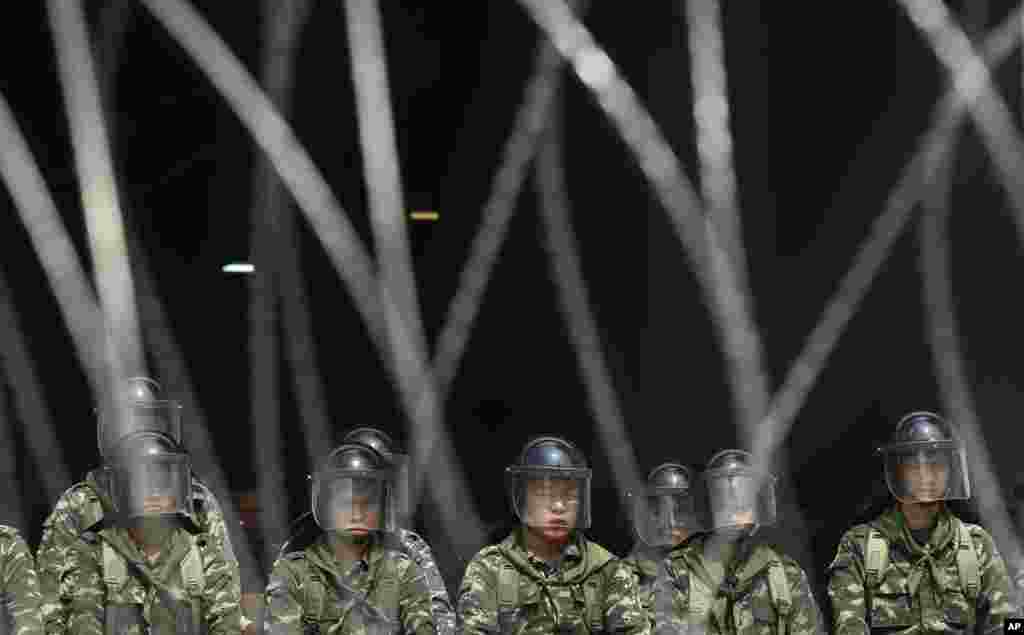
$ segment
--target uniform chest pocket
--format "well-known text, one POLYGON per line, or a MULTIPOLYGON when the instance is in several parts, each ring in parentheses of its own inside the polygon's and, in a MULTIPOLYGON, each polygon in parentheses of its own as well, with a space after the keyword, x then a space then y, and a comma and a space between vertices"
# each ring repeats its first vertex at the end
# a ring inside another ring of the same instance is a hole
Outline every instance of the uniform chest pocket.
POLYGON ((964 632, 972 621, 974 613, 974 607, 961 589, 957 588, 947 588, 943 594, 942 618, 952 632, 964 632))
POLYGON ((868 620, 873 630, 878 629, 905 628, 915 623, 912 606, 912 599, 906 584, 906 580, 895 576, 889 576, 871 593, 871 608, 868 620))
POLYGON ((750 609, 754 623, 765 624, 776 624, 778 617, 777 613, 769 598, 759 596, 750 600, 750 609))
MULTIPOLYGON (((303 612, 308 622, 324 625, 337 623, 346 613, 352 601, 342 602, 335 591, 318 577, 308 583, 306 602, 303 612)), ((327 629, 322 629, 324 633, 327 629)))
POLYGON ((777 615, 768 593, 748 593, 736 599, 731 608, 733 624, 738 635, 774 635, 778 624, 777 615))

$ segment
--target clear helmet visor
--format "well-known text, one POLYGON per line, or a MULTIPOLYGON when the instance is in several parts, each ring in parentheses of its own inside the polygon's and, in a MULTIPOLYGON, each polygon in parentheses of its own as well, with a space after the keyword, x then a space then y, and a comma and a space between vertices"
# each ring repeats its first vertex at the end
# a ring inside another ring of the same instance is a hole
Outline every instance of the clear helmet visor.
POLYGON ((674 546, 679 544, 690 535, 704 530, 704 524, 699 513, 696 499, 687 492, 675 492, 669 493, 648 492, 642 495, 633 497, 633 516, 634 528, 641 541, 650 546, 674 546))
POLYGON ((890 491, 897 500, 906 504, 970 499, 971 489, 965 450, 950 442, 924 442, 908 444, 884 450, 885 478, 890 491))
POLYGON ((386 479, 370 475, 356 476, 334 473, 328 473, 314 479, 313 494, 313 507, 314 519, 323 530, 339 532, 356 536, 392 529, 387 524, 388 487, 386 479))
POLYGON ((98 442, 101 455, 107 457, 118 442, 131 434, 142 432, 155 432, 162 433, 172 438, 177 443, 182 443, 181 418, 181 406, 177 401, 159 400, 148 402, 129 402, 124 404, 120 412, 105 412, 99 417, 98 442))
POLYGON ((711 470, 704 476, 708 515, 708 531, 738 530, 752 526, 770 526, 776 523, 776 503, 774 479, 769 475, 760 474, 750 469, 711 470))
POLYGON ((191 487, 191 465, 187 455, 177 454, 142 458, 137 460, 116 463, 108 473, 111 501, 119 515, 125 518, 151 518, 184 515, 192 516, 193 510, 191 487))
POLYGON ((510 480, 511 495, 513 507, 519 521, 528 527, 552 531, 586 529, 590 527, 590 470, 574 470, 566 469, 555 473, 519 471, 512 472, 510 480))

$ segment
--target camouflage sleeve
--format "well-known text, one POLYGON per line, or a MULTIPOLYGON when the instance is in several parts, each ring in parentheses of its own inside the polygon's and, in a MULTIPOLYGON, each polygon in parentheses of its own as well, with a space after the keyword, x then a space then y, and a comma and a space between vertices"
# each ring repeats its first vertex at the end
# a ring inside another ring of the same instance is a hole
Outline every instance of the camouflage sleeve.
POLYGON ((273 566, 265 592, 265 615, 264 632, 268 635, 303 635, 303 607, 299 598, 300 580, 291 561, 280 557, 273 566))
POLYGON ((402 531, 402 541, 406 552, 426 576, 426 582, 432 598, 432 606, 435 628, 437 635, 455 635, 455 613, 445 584, 428 543, 415 533, 408 531, 402 531))
POLYGON ((635 635, 649 635, 652 631, 652 622, 650 616, 641 603, 637 578, 632 568, 618 560, 607 563, 605 570, 605 601, 604 612, 605 628, 608 633, 635 635))
POLYGON ((837 635, 864 635, 870 632, 866 619, 864 560, 862 546, 866 535, 865 530, 851 529, 844 534, 840 541, 835 558, 827 569, 828 580, 827 587, 832 610, 833 632, 837 635))
MULTIPOLYGON (((51 571, 56 570, 57 599, 66 613, 65 631, 58 630, 53 632, 65 632, 77 635, 104 635, 105 602, 106 592, 100 559, 100 552, 95 543, 88 542, 86 537, 73 534, 66 515, 62 515, 50 527, 57 548, 51 555, 60 558, 56 566, 50 565, 51 571)), ((44 625, 47 633, 51 632, 51 625, 48 620, 44 625)))
POLYGON ((986 635, 1001 632, 1005 618, 1020 616, 1020 609, 1015 604, 1015 597, 1012 590, 1013 586, 1006 565, 990 535, 983 529, 977 525, 969 527, 978 557, 978 561, 981 584, 978 598, 977 633, 986 635))
POLYGON ((460 587, 457 603, 457 621, 459 635, 495 635, 500 632, 498 622, 497 575, 495 567, 488 565, 488 560, 482 551, 471 560, 465 571, 460 587))
POLYGON ((7 614, 13 622, 13 635, 42 635, 43 631, 40 614, 41 596, 33 557, 26 543, 14 528, 2 527, 0 531, 0 561, 2 565, 0 572, 0 579, 6 599, 7 614))
POLYGON ((398 563, 399 595, 399 609, 400 617, 405 633, 420 635, 433 635, 435 631, 432 612, 432 598, 424 572, 410 559, 404 556, 399 556, 402 560, 398 563))
POLYGON ((222 552, 226 561, 234 565, 237 571, 238 564, 222 509, 211 490, 199 481, 193 480, 193 488, 203 502, 203 529, 222 552))
POLYGON ((78 537, 65 529, 62 517, 69 503, 66 492, 58 501, 54 509, 44 522, 41 542, 37 550, 36 559, 37 572, 39 579, 41 598, 41 617, 46 633, 60 634, 65 631, 70 606, 62 603, 59 591, 60 580, 63 573, 66 560, 64 556, 70 545, 78 537))
POLYGON ((203 595, 202 607, 206 631, 212 635, 237 635, 241 633, 241 592, 237 564, 228 561, 218 541, 206 541, 200 548, 204 565, 204 571, 206 583, 203 595))
POLYGON ((785 566, 786 575, 790 588, 790 595, 793 606, 789 619, 788 635, 825 635, 826 630, 823 617, 804 570, 794 561, 786 559, 785 566))

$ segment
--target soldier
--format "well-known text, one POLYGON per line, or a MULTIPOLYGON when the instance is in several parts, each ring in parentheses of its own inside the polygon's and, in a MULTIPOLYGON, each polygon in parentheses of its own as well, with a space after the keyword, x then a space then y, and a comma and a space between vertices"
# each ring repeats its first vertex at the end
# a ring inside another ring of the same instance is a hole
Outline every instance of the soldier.
POLYGON ((989 534, 978 525, 963 522, 947 508, 946 501, 967 500, 971 496, 965 447, 951 423, 931 412, 911 412, 898 422, 889 443, 877 451, 883 458, 886 483, 895 501, 886 511, 868 523, 855 525, 842 536, 835 559, 829 567, 828 591, 833 609, 834 630, 837 635, 862 635, 878 628, 919 633, 936 632, 995 633, 1003 628, 1004 618, 1018 615, 1006 566, 989 534))
MULTIPOLYGON (((87 473, 85 480, 72 486, 59 498, 53 511, 44 522, 42 539, 36 555, 42 598, 42 619, 48 632, 63 633, 70 609, 69 600, 60 595, 64 556, 82 532, 87 531, 92 524, 101 521, 105 510, 111 509, 110 491, 111 471, 108 459, 114 446, 127 435, 143 431, 153 431, 169 436, 177 445, 182 443, 180 405, 177 401, 160 399, 161 387, 153 379, 134 376, 120 385, 123 413, 112 412, 110 408, 99 408, 97 432, 99 451, 104 465, 87 473), (74 528, 69 531, 61 530, 68 527, 74 528)), ((196 527, 225 557, 235 586, 240 589, 239 569, 221 509, 213 493, 193 474, 190 482, 193 516, 196 527)), ((248 624, 242 616, 242 627, 248 624)))
POLYGON ((544 436, 528 441, 515 464, 506 469, 508 494, 520 525, 501 543, 483 548, 469 563, 460 588, 457 613, 460 631, 466 635, 502 634, 507 635, 531 635, 609 633, 643 635, 651 633, 650 619, 640 604, 636 580, 628 566, 583 534, 591 522, 590 492, 591 472, 580 450, 563 438, 544 436))
POLYGON ((823 620, 806 576, 799 564, 776 548, 755 539, 758 528, 776 523, 774 476, 755 468, 752 454, 739 450, 725 450, 712 457, 700 478, 701 507, 707 510, 707 533, 697 534, 671 555, 670 569, 678 587, 684 589, 679 597, 690 628, 711 635, 818 635, 824 633, 823 620))
POLYGON ((362 427, 349 432, 342 442, 362 443, 375 449, 387 460, 395 474, 393 504, 396 542, 424 573, 431 593, 435 629, 439 635, 456 635, 455 614, 448 591, 428 543, 420 536, 411 530, 413 505, 409 495, 410 475, 408 455, 398 453, 392 439, 382 431, 374 428, 362 427))
POLYGON ((194 515, 189 454, 169 436, 149 430, 128 435, 108 452, 108 501, 91 498, 85 509, 91 516, 63 514, 48 527, 60 549, 58 596, 67 613, 64 629, 76 635, 236 635, 240 633, 240 596, 236 569, 227 561, 219 543, 200 531, 194 515))
POLYGON ((696 506, 697 499, 693 496, 694 474, 690 468, 680 463, 669 462, 655 467, 648 476, 645 491, 633 496, 633 526, 637 541, 633 551, 625 560, 637 576, 641 603, 652 619, 654 635, 681 635, 687 631, 685 604, 689 573, 681 560, 683 546, 688 539, 704 528, 703 519, 696 506))
POLYGON ((266 632, 273 635, 321 633, 325 635, 388 635, 397 632, 419 635, 435 634, 431 610, 431 597, 423 571, 407 556, 391 544, 393 525, 391 501, 393 474, 385 458, 369 446, 349 442, 334 450, 317 469, 312 484, 312 514, 319 531, 305 540, 290 540, 287 552, 275 561, 265 595, 267 611, 266 632))
POLYGON ((41 597, 32 553, 16 528, 0 524, 0 591, 6 599, 3 614, 3 625, 0 632, 16 635, 42 635, 43 631, 40 613, 41 597))

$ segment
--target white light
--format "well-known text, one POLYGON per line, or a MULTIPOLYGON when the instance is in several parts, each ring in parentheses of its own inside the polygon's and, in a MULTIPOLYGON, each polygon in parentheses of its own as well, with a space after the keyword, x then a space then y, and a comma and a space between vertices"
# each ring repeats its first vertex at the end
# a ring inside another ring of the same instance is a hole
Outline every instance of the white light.
POLYGON ((226 273, 252 273, 256 270, 253 265, 248 263, 231 263, 223 266, 222 271, 226 273))

